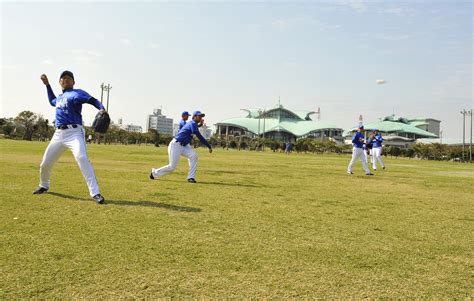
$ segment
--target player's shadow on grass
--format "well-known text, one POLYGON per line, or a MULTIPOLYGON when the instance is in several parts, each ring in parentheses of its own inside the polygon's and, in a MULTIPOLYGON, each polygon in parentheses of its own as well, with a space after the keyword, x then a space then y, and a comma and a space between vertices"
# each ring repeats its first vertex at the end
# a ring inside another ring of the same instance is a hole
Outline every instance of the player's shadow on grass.
POLYGON ((240 187, 248 187, 259 188, 263 187, 263 185, 249 184, 239 183, 235 183, 217 182, 213 182, 199 181, 198 184, 213 185, 233 186, 240 187))
POLYGON ((203 211, 199 208, 183 206, 179 206, 177 205, 158 202, 144 201, 137 201, 117 200, 106 200, 106 204, 109 204, 123 206, 134 206, 153 207, 160 208, 177 211, 184 212, 200 212, 203 211))
MULTIPOLYGON (((255 188, 259 188, 266 187, 263 185, 254 184, 236 183, 221 182, 207 181, 199 181, 195 184, 187 184, 190 185, 202 185, 200 184, 209 185, 220 185, 227 186, 244 187, 255 188)), ((183 183, 183 181, 173 180, 159 180, 165 182, 170 182, 183 183)))
MULTIPOLYGON (((183 212, 199 212, 203 211, 199 208, 189 207, 185 206, 181 206, 170 204, 160 202, 144 201, 139 201, 117 200, 110 200, 106 199, 106 204, 116 205, 121 206, 135 206, 152 207, 165 209, 183 212)), ((88 198, 81 198, 54 192, 48 192, 48 194, 59 197, 74 200, 78 200, 95 201, 88 198)))

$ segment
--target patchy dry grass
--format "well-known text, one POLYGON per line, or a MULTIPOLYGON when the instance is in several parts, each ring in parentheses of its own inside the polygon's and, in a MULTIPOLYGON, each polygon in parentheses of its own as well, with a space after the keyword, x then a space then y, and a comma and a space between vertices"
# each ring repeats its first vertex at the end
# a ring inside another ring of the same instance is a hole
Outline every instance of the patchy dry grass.
POLYGON ((345 173, 350 157, 330 155, 260 153, 216 150, 212 155, 199 149, 198 185, 186 183, 187 163, 184 159, 175 173, 156 181, 148 180, 150 168, 163 165, 167 162, 166 147, 91 145, 88 151, 108 205, 98 207, 90 198, 83 178, 71 154, 67 152, 54 167, 51 191, 43 195, 31 195, 38 182, 39 165, 47 143, 0 140, 1 183, 0 260, 0 297, 4 299, 33 298, 43 299, 154 298, 161 297, 190 298, 316 298, 460 298, 473 297, 473 240, 474 208, 473 165, 386 158, 388 168, 372 177, 365 177, 359 163, 351 177, 345 173))

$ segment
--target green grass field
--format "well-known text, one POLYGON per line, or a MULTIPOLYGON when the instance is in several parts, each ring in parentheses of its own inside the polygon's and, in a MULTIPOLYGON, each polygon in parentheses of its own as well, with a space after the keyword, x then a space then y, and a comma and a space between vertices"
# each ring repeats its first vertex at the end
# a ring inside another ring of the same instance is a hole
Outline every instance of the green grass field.
POLYGON ((86 184, 70 152, 65 153, 54 167, 50 192, 42 195, 30 194, 38 186, 39 166, 47 143, 0 140, 1 206, 0 299, 32 298, 49 299, 216 298, 459 298, 474 297, 473 227, 474 223, 474 164, 386 158, 387 170, 377 172, 374 177, 365 177, 359 161, 352 176, 345 173, 350 157, 346 155, 283 154, 217 150, 211 155, 204 149, 198 149, 200 158, 196 184, 186 183, 187 163, 183 158, 175 173, 154 181, 148 178, 151 168, 167 164, 166 147, 103 145, 90 145, 88 151, 108 205, 99 206, 89 197, 86 184))

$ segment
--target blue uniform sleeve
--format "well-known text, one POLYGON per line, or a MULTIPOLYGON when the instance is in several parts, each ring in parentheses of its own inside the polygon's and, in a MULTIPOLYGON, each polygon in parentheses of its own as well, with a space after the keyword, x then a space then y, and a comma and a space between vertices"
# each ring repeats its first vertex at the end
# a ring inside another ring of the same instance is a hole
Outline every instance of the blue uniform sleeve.
POLYGON ((352 137, 352 143, 353 143, 357 144, 359 141, 357 133, 355 133, 352 137))
POLYGON ((102 103, 98 101, 98 100, 91 96, 86 92, 82 90, 77 90, 77 96, 76 101, 82 104, 83 104, 87 103, 92 105, 98 109, 99 110, 105 109, 102 103))
POLYGON ((48 85, 50 84, 46 85, 48 97, 49 103, 50 101, 51 106, 56 106, 56 97, 50 85, 48 85))
POLYGON ((193 124, 192 129, 193 133, 197 136, 200 141, 210 149, 213 147, 209 144, 209 143, 201 134, 198 129, 197 125, 193 124))
POLYGON ((382 143, 383 142, 383 138, 381 136, 377 136, 376 139, 379 143, 382 143))

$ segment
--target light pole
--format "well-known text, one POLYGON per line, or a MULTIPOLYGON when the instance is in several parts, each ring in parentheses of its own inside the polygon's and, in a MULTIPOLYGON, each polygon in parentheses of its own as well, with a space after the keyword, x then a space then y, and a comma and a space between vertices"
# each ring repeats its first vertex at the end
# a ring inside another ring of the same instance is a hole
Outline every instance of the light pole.
POLYGON ((109 83, 108 85, 104 87, 104 90, 107 91, 107 99, 106 110, 109 111, 109 95, 110 91, 112 88, 109 83))
POLYGON ((259 115, 258 116, 258 135, 257 137, 258 145, 257 149, 260 145, 260 127, 261 117, 262 111, 260 108, 258 111, 259 115))
POLYGON ((113 88, 108 83, 106 87, 103 82, 100 86, 101 88, 101 103, 103 103, 103 92, 106 91, 107 93, 107 99, 106 110, 108 111, 109 100, 109 96, 110 90, 113 88))
POLYGON ((102 104, 103 102, 103 95, 104 87, 104 83, 103 83, 100 85, 101 89, 101 97, 100 100, 102 104))
POLYGON ((265 149, 265 121, 266 121, 265 117, 266 119, 265 114, 266 110, 264 108, 263 113, 263 119, 264 117, 263 126, 263 152, 265 149))
POLYGON ((472 140, 473 124, 472 122, 473 118, 473 110, 472 107, 469 113, 470 117, 471 117, 470 120, 470 161, 472 161, 472 140))
POLYGON ((460 112, 463 116, 463 136, 462 153, 462 159, 464 162, 465 156, 465 116, 466 116, 468 112, 464 109, 460 112))

